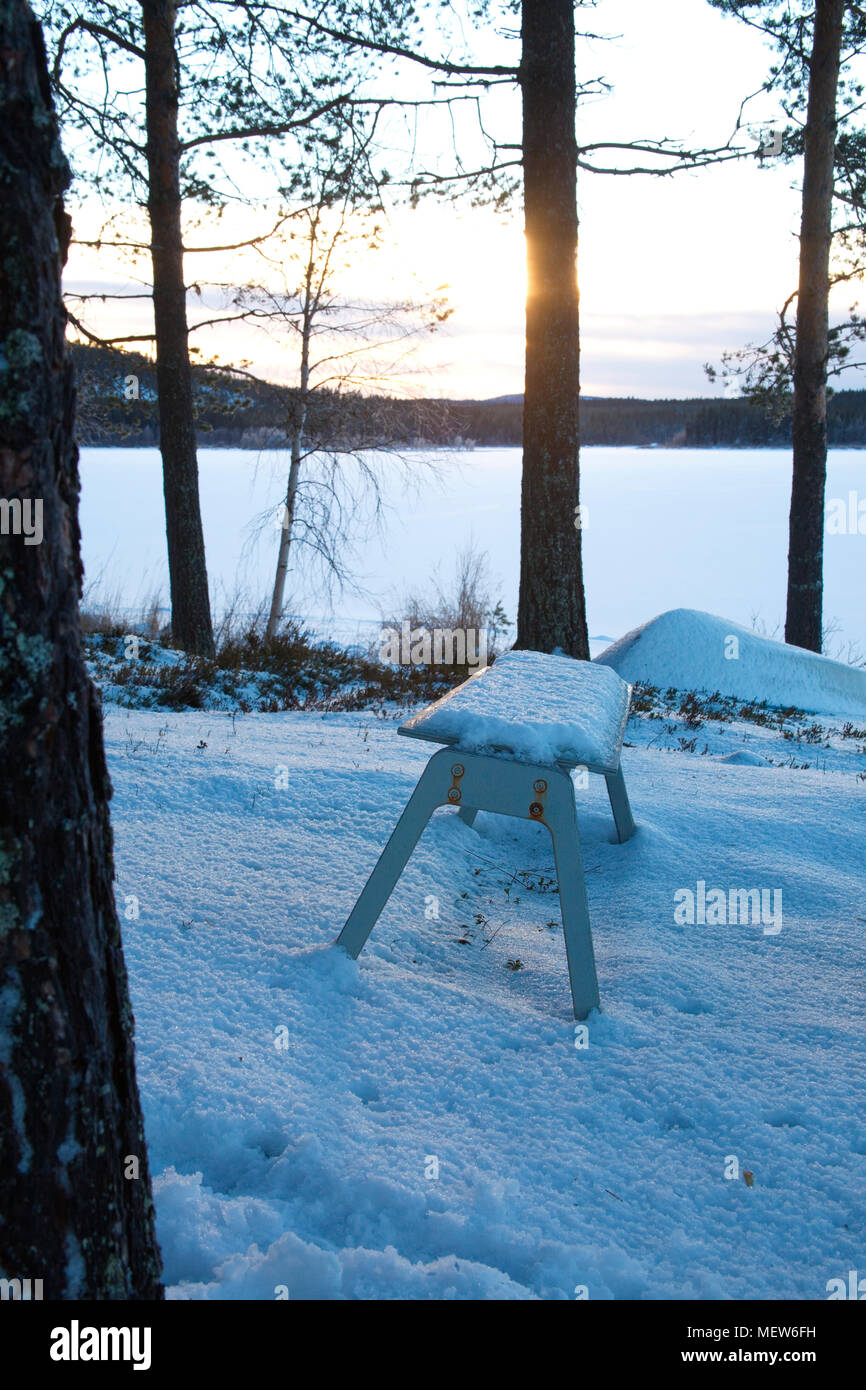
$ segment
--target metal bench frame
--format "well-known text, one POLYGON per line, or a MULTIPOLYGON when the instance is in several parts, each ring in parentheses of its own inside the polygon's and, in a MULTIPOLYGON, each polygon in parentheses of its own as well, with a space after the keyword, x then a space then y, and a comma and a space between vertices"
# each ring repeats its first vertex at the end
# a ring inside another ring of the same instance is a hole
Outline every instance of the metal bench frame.
POLYGON ((545 824, 552 836, 574 1017, 582 1021, 600 1002, 571 771, 575 765, 605 777, 619 842, 627 841, 636 829, 620 764, 614 770, 578 764, 537 765, 497 755, 472 753, 445 747, 431 756, 396 826, 336 942, 352 957, 357 959, 432 813, 439 805, 456 805, 464 822, 471 827, 480 809, 545 824))

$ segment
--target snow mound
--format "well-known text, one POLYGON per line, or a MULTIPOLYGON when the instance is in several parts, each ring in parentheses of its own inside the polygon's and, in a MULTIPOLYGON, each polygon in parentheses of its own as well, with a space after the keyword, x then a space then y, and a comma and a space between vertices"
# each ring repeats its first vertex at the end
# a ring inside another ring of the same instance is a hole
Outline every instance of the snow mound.
POLYGON ((750 701, 762 701, 779 708, 794 707, 812 713, 862 720, 866 715, 866 671, 766 637, 721 618, 697 610, 675 609, 660 615, 622 637, 594 660, 614 670, 628 682, 645 682, 658 687, 714 692, 750 701))
POLYGON ((767 759, 750 750, 745 749, 733 752, 719 758, 720 763, 738 766, 758 766, 763 767, 770 766, 767 759))
POLYGON ((610 669, 566 656, 512 650, 409 720, 399 731, 408 735, 452 745, 469 752, 503 752, 519 760, 551 765, 558 762, 613 771, 618 766, 619 752, 628 715, 630 687, 610 669))

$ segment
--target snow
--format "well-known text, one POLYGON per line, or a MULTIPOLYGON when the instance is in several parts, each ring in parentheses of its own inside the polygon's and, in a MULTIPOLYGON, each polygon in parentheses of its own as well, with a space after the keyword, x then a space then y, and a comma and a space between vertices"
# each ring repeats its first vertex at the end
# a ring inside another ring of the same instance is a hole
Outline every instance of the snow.
POLYGON ((482 813, 471 829, 447 808, 435 814, 358 962, 332 946, 431 750, 396 736, 396 721, 371 712, 250 714, 125 710, 109 703, 105 710, 120 911, 136 1021, 137 1064, 170 1298, 573 1299, 584 1288, 590 1299, 825 1298, 827 1281, 861 1265, 866 1135, 862 814, 866 737, 827 723, 684 722, 654 710, 630 718, 622 760, 639 831, 626 845, 615 843, 602 779, 575 784, 603 1008, 574 1033, 549 834, 543 827, 482 813), (782 930, 774 934, 751 922, 677 925, 674 894, 703 882, 711 889, 756 888, 782 894, 782 930))
POLYGON ((623 636, 594 659, 618 672, 626 680, 686 691, 717 692, 750 701, 762 701, 779 708, 790 708, 863 720, 866 716, 866 670, 772 640, 722 618, 688 609, 677 609, 662 614, 623 636))
POLYGON ((741 750, 725 755, 719 759, 722 763, 740 766, 769 766, 768 760, 759 754, 748 750, 741 750))
POLYGON ((400 732, 435 742, 455 745, 466 752, 503 752, 521 761, 552 765, 558 762, 571 766, 580 765, 615 772, 628 713, 630 687, 610 669, 564 656, 512 650, 406 722, 400 732))

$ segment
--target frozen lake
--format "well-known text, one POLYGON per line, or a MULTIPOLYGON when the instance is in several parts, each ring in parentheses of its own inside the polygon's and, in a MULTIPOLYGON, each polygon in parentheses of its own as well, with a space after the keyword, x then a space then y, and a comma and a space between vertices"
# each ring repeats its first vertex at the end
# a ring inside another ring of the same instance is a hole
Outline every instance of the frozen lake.
MULTIPOLYGON (((781 636, 785 598, 790 452, 786 450, 678 450, 589 447, 582 452, 582 500, 587 512, 584 534, 585 573, 590 630, 596 639, 613 638, 666 609, 692 606, 781 636)), ((415 467, 416 485, 406 493, 392 476, 386 483, 386 511, 378 534, 359 519, 354 570, 363 593, 336 592, 330 604, 299 551, 287 589, 287 607, 319 629, 348 638, 378 624, 382 611, 399 614, 399 598, 410 590, 429 592, 437 566, 443 583, 450 580, 457 552, 470 542, 489 555, 491 573, 509 618, 516 616, 519 552, 520 450, 480 449, 433 457, 439 472, 435 479, 423 470, 423 456, 406 456, 415 467)), ((168 603, 161 466, 157 449, 82 449, 81 524, 88 596, 136 612, 155 591, 168 603)), ((270 592, 278 535, 276 520, 255 525, 270 508, 276 517, 288 460, 284 453, 202 449, 199 454, 203 518, 209 575, 216 608, 240 591, 244 608, 253 608, 270 592)), ((848 531, 825 539, 825 620, 839 626, 832 646, 844 640, 866 647, 866 535, 848 531)), ((836 450, 830 455, 827 494, 829 499, 866 498, 866 451, 836 450)))

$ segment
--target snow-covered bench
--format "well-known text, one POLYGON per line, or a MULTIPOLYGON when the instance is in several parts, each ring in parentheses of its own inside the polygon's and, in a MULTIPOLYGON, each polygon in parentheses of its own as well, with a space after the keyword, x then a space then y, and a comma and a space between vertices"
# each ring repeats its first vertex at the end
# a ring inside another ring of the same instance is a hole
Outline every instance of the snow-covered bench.
POLYGON ((470 827, 480 809, 545 823, 552 835, 575 1018, 581 1019, 600 1005, 571 772, 576 766, 605 777, 619 841, 626 841, 635 829, 620 764, 620 754, 632 688, 610 668, 566 657, 512 650, 412 718, 397 732, 447 746, 432 756, 337 941, 352 956, 357 958, 432 812, 443 803, 457 806, 461 817, 470 827))

